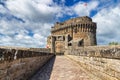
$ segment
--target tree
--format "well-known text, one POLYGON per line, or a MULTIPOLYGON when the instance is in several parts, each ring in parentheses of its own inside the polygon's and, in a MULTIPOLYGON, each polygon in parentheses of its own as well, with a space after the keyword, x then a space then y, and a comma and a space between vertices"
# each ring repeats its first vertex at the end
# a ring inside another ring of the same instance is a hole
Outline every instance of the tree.
POLYGON ((118 45, 120 43, 116 42, 110 42, 109 45, 118 45))

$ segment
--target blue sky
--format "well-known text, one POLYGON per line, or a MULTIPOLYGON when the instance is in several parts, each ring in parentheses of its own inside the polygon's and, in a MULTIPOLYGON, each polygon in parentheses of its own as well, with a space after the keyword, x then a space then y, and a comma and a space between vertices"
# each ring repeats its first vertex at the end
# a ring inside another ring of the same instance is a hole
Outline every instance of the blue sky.
POLYGON ((97 25, 97 39, 98 45, 105 45, 112 41, 119 42, 120 42, 120 17, 120 0, 0 0, 0 46, 12 46, 31 47, 45 47, 46 45, 46 40, 48 35, 50 35, 50 30, 54 23, 58 21, 60 22, 76 17, 84 16, 88 16, 92 18, 95 23, 96 21, 97 25))

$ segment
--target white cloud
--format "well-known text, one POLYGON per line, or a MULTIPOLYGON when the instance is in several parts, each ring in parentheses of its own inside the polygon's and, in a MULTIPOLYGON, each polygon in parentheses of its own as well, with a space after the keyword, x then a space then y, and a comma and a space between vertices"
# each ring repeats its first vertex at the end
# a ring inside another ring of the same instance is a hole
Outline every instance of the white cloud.
POLYGON ((0 5, 0 13, 5 15, 2 18, 1 16, 0 25, 1 29, 0 30, 0 37, 1 35, 0 45, 4 45, 9 46, 7 45, 16 46, 33 47, 44 47, 46 44, 46 39, 47 37, 50 33, 50 29, 53 24, 55 21, 55 16, 56 16, 60 13, 61 9, 62 8, 58 6, 51 0, 18 0, 7 0, 5 3, 5 9, 4 7, 0 5), (23 22, 19 20, 13 18, 13 16, 23 19, 26 22, 23 22), (8 17, 10 17, 10 20, 8 20, 8 17))
POLYGON ((0 11, 1 13, 5 13, 6 11, 6 10, 1 4, 0 7, 0 11))
POLYGON ((72 7, 74 12, 76 12, 74 13, 80 16, 87 16, 85 15, 90 16, 90 13, 91 11, 96 9, 99 3, 98 1, 93 1, 95 0, 91 1, 87 3, 83 2, 80 2, 76 4, 72 7))
POLYGON ((34 36, 32 36, 36 39, 38 39, 45 38, 39 34, 34 34, 34 36))
POLYGON ((119 14, 120 10, 120 5, 118 5, 114 7, 105 8, 103 9, 99 12, 93 17, 93 21, 97 22, 97 26, 98 26, 97 30, 97 34, 98 38, 97 36, 99 44, 106 44, 113 41, 120 42, 119 40, 120 40, 119 34, 120 36, 120 30, 119 32, 120 28, 120 19, 119 21, 120 17, 120 12, 119 14))
POLYGON ((120 32, 118 30, 120 29, 119 26, 120 13, 117 12, 120 12, 120 6, 115 6, 117 7, 112 6, 112 8, 106 9, 101 9, 104 7, 99 8, 97 7, 102 1, 93 0, 87 3, 87 6, 84 6, 85 3, 80 1, 76 4, 72 6, 69 6, 69 7, 64 4, 65 2, 65 0, 60 0, 63 1, 59 5, 54 2, 52 1, 54 0, 6 0, 5 2, 5 6, 4 8, 1 4, 0 7, 0 13, 3 14, 0 20, 0 45, 11 46, 33 47, 44 47, 46 44, 46 39, 47 37, 50 33, 50 29, 54 22, 60 17, 64 17, 64 15, 68 15, 70 16, 75 15, 82 16, 87 15, 89 16, 91 11, 96 9, 101 11, 96 14, 93 18, 94 21, 98 23, 98 36, 99 42, 105 41, 104 42, 104 43, 111 40, 109 39, 112 38, 111 41, 114 40, 119 40, 119 36, 120 32), (112 33, 110 33, 114 30, 116 32, 112 33), (20 19, 24 20, 23 21, 19 20, 20 19), (105 36, 106 34, 107 36, 107 37, 105 36), (16 18, 13 17, 15 16, 16 18), (18 19, 16 19, 17 17, 18 19), (109 35, 110 34, 112 35, 109 35))
POLYGON ((11 12, 13 14, 26 20, 26 19, 31 21, 38 22, 50 22, 54 20, 55 14, 58 14, 60 12, 61 8, 53 3, 52 0, 39 0, 41 1, 33 0, 10 0, 6 2, 6 5, 7 7, 11 12))
POLYGON ((50 33, 50 29, 51 25, 48 24, 50 23, 42 23, 44 24, 39 23, 35 23, 31 24, 30 22, 26 24, 25 23, 21 23, 20 25, 20 23, 13 20, 8 22, 7 20, 2 20, 0 24, 1 28, 0 30, 0 34, 2 34, 1 36, 0 45, 4 45, 9 46, 7 45, 13 46, 17 46, 32 47, 44 47, 46 43, 45 39, 50 33), (33 33, 31 35, 29 34, 30 32, 31 30, 33 33), (36 25, 38 24, 42 24, 40 26, 36 25))

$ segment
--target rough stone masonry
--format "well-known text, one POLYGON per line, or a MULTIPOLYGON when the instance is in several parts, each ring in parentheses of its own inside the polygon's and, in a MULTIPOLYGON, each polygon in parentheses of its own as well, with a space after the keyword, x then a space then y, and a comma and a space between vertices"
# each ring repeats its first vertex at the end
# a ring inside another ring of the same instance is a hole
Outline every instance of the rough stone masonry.
POLYGON ((95 22, 94 21, 93 23, 91 18, 87 16, 82 16, 84 17, 79 17, 68 20, 64 22, 57 22, 51 30, 51 34, 52 35, 48 36, 47 43, 47 47, 48 45, 50 49, 51 47, 51 52, 58 53, 63 53, 66 51, 64 50, 70 47, 78 47, 89 46, 93 46, 97 44, 96 37, 96 31, 97 27, 95 22))
POLYGON ((29 80, 29 78, 37 72, 37 70, 41 68, 48 60, 54 56, 55 55, 48 52, 44 52, 46 51, 50 51, 47 49, 37 49, 33 48, 35 49, 31 48, 33 49, 25 48, 13 48, 15 49, 11 48, 5 47, 4 48, 0 48, 0 80, 29 80))

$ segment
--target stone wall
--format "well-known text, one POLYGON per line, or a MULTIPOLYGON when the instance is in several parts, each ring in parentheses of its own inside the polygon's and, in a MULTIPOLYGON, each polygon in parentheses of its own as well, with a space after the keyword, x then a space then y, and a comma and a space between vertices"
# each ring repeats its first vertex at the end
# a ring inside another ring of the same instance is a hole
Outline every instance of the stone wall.
POLYGON ((0 48, 0 80, 26 80, 30 78, 39 68, 40 70, 40 67, 44 65, 48 60, 54 56, 55 55, 50 53, 44 52, 35 51, 31 51, 28 49, 24 50, 16 49, 8 49, 0 48))
POLYGON ((67 52, 65 53, 70 55, 66 55, 75 62, 76 62, 85 69, 87 73, 92 77, 96 77, 96 79, 94 80, 120 80, 120 46, 91 46, 87 47, 74 49, 73 48, 66 51, 67 52))
POLYGON ((95 22, 93 22, 91 18, 87 16, 82 16, 84 17, 80 17, 67 20, 63 22, 57 22, 51 29, 51 34, 52 35, 48 36, 47 41, 47 45, 49 45, 52 51, 59 53, 61 53, 61 51, 64 52, 64 49, 63 48, 65 47, 61 48, 61 46, 66 46, 68 45, 71 46, 75 47, 82 46, 92 46, 97 45, 96 37, 96 33, 97 25, 95 22), (57 48, 55 45, 54 49, 55 48, 53 51, 53 43, 54 44, 56 45, 57 44, 56 41, 61 41, 57 39, 63 36, 64 38, 67 35, 69 35, 70 39, 67 43, 65 40, 61 40, 64 41, 59 43, 62 43, 60 47, 59 45, 57 48), (49 38, 55 36, 55 40, 53 42, 52 38, 49 38), (62 45, 63 43, 65 45, 62 45), (52 46, 50 46, 51 44, 52 46), (70 42, 70 45, 69 44, 70 42))
POLYGON ((117 45, 113 46, 115 45, 111 46, 94 46, 80 47, 76 48, 70 47, 67 49, 66 48, 65 54, 76 55, 83 56, 92 57, 96 57, 109 58, 116 59, 120 59, 120 46, 115 46, 117 45))
POLYGON ((45 52, 50 53, 50 51, 51 53, 50 48, 29 48, 21 47, 9 46, 0 46, 0 48, 5 49, 10 49, 23 50, 35 51, 40 52, 45 52))
POLYGON ((43 52, 50 53, 51 52, 50 48, 29 48, 30 52, 31 51, 43 52))
POLYGON ((65 47, 65 42, 63 41, 55 41, 55 53, 64 53, 64 47, 65 49, 64 45, 65 47))

